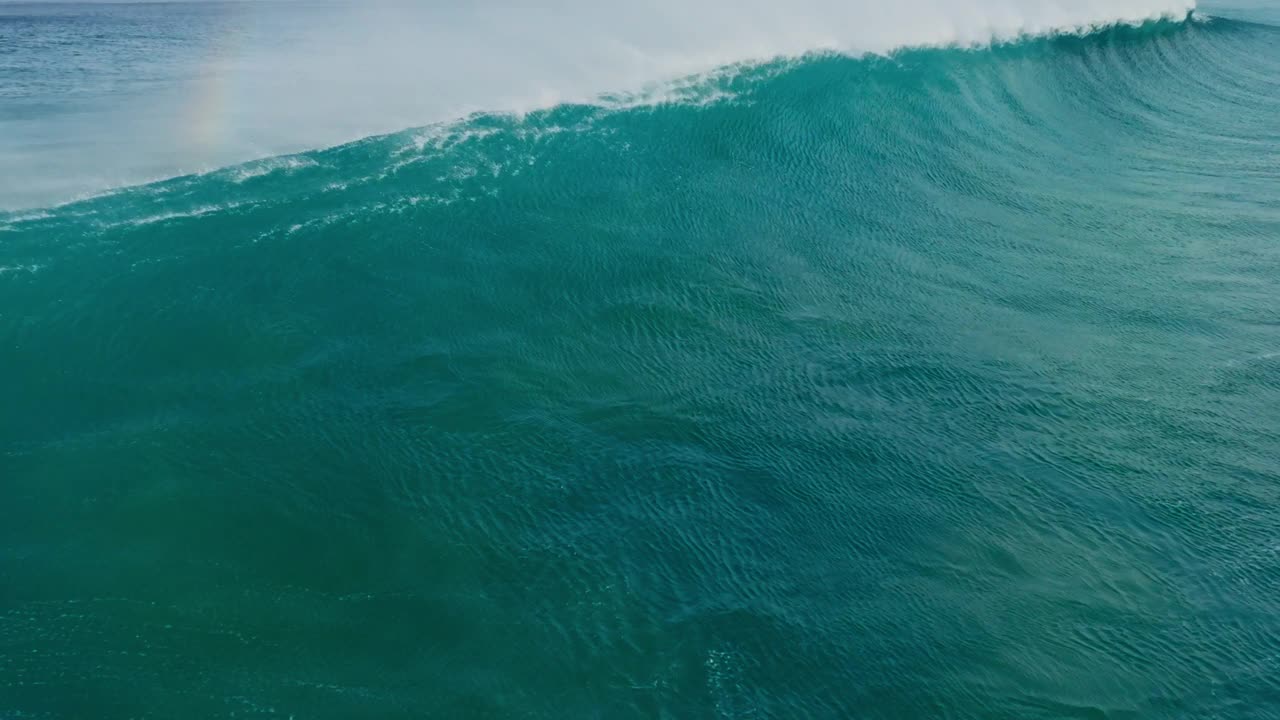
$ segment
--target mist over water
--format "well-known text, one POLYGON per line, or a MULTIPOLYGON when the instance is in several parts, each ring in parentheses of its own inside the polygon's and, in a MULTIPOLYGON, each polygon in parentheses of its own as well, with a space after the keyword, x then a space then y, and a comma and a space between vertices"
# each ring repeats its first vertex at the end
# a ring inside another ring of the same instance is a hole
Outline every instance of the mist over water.
POLYGON ((456 119, 474 112, 522 112, 566 102, 598 102, 601 96, 646 93, 659 100, 668 82, 735 64, 814 52, 883 53, 910 46, 972 46, 1019 37, 1166 17, 1181 19, 1195 6, 1187 0, 1064 1, 988 0, 977 2, 832 0, 626 3, 560 0, 531 7, 526 3, 191 3, 172 5, 0 4, 0 47, 6 48, 0 82, 0 209, 49 205, 115 187, 211 169, 244 160, 326 146, 374 134, 456 119), (78 34, 95 39, 91 46, 70 40, 78 34))

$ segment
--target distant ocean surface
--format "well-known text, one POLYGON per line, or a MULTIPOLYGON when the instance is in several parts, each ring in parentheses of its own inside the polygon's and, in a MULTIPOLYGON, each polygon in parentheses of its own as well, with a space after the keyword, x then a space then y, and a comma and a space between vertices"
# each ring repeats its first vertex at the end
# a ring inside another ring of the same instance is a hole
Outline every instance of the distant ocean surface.
POLYGON ((416 10, 309 4, 0 5, 0 719, 34 718, 1045 718, 1280 718, 1280 10, 1275 3, 1221 7, 1155 2, 871 2, 687 3, 691 27, 667 0, 636 9, 554 0, 542 15, 512 3, 416 10))

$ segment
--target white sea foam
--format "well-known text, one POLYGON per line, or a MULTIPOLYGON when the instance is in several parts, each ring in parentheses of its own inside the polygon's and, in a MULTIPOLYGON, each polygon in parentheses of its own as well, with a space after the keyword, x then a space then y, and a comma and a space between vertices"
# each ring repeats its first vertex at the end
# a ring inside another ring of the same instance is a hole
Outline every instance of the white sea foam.
POLYGON ((232 182, 240 184, 252 179, 278 172, 288 172, 305 168, 314 167, 318 164, 308 157, 300 155, 274 157, 233 167, 225 171, 232 182))
MULTIPOLYGON (((176 219, 196 218, 241 207, 245 203, 227 203, 219 204, 203 205, 185 210, 168 212, 130 219, 120 224, 135 226, 143 226, 176 219)), ((115 224, 110 224, 106 226, 111 228, 115 224)))

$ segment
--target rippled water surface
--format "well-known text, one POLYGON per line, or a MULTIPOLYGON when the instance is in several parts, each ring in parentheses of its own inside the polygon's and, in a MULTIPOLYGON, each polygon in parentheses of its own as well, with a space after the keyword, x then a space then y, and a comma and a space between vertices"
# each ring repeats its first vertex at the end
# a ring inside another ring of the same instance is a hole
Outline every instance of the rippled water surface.
MULTIPOLYGON (((1275 10, 1262 5, 969 50, 937 48, 868 56, 825 53, 739 64, 652 90, 516 114, 491 113, 38 208, 10 173, 0 236, 0 718, 395 717, 1280 718, 1280 31, 1275 10)), ((78 123, 35 99, 89 91, 70 66, 37 67, 15 81, 14 28, 49 23, 74 48, 91 41, 46 5, 17 16, 0 5, 0 124, 49 138, 40 121, 78 123)), ((141 36, 126 89, 161 103, 134 83, 175 48, 141 36)), ((75 164, 57 148, 0 139, 13 168, 21 151, 75 164)))

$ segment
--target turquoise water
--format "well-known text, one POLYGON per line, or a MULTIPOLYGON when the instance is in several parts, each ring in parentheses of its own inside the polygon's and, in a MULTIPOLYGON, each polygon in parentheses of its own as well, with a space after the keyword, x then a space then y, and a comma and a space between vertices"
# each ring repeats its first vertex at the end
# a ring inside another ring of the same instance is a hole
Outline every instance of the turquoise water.
MULTIPOLYGON (((0 231, 0 718, 400 717, 667 718, 1278 718, 1280 713, 1280 32, 1266 6, 968 50, 937 48, 858 58, 830 53, 738 65, 674 84, 657 101, 625 94, 518 114, 491 113, 38 208, 12 194, 0 231)), ((48 93, 17 89, 11 56, 0 78, 30 118, 48 93)))

